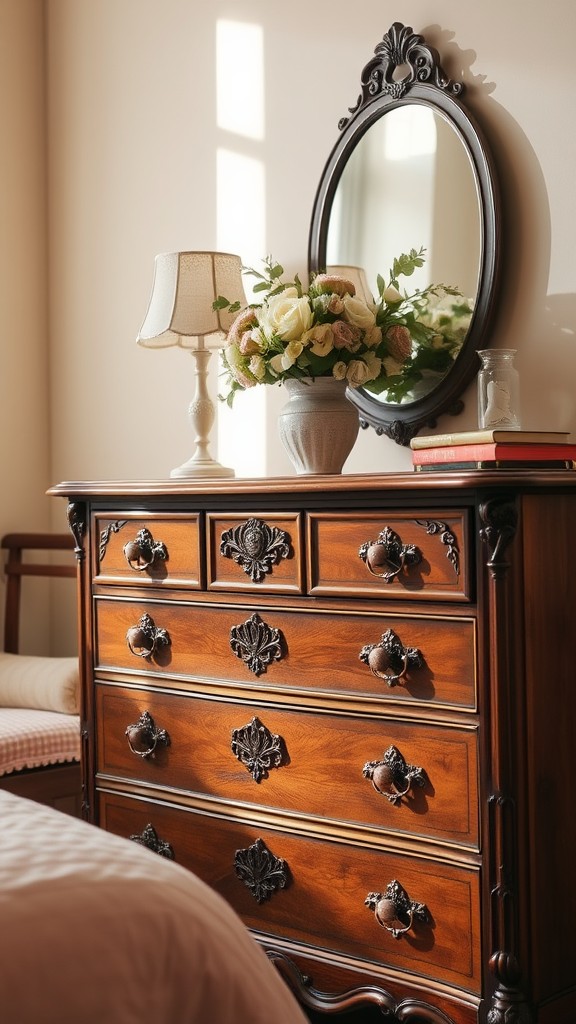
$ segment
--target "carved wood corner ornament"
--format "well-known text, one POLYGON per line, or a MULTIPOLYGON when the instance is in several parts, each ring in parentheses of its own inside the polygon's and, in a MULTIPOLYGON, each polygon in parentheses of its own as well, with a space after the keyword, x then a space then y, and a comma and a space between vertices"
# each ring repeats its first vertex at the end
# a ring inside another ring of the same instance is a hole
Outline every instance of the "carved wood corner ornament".
POLYGON ((487 1024, 534 1024, 535 1019, 520 985, 521 973, 517 960, 511 953, 498 951, 490 957, 490 967, 496 978, 498 986, 492 998, 492 1005, 487 1016, 487 1024))
POLYGON ((82 502, 70 502, 67 507, 67 517, 69 528, 73 536, 75 543, 74 553, 76 558, 80 563, 84 558, 84 548, 83 541, 86 530, 86 505, 82 502))
POLYGON ((457 539, 446 523, 440 521, 427 519, 425 520, 416 520, 417 524, 424 527, 428 535, 433 536, 439 536, 440 542, 447 547, 446 556, 452 565, 457 577, 460 575, 460 556, 457 539))
POLYGON ((489 549, 490 555, 487 565, 494 579, 500 579, 509 567, 509 562, 504 559, 504 552, 516 534, 518 519, 518 510, 513 497, 507 494, 503 494, 479 503, 479 514, 483 525, 480 530, 480 537, 489 549))

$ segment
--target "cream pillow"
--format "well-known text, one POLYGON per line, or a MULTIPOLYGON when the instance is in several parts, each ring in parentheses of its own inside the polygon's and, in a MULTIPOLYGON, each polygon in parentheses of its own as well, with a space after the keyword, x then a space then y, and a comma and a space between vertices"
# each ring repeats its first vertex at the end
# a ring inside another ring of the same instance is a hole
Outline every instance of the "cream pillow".
POLYGON ((79 708, 79 682, 78 661, 77 657, 46 657, 11 654, 0 652, 0 707, 16 707, 76 714, 79 708))

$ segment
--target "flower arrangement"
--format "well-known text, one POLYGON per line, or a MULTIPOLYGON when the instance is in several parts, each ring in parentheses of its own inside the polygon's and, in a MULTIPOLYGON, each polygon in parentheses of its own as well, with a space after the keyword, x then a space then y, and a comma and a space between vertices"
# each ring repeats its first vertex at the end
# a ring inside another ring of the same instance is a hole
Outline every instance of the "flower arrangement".
POLYGON ((336 274, 314 274, 306 291, 297 276, 291 283, 282 282, 283 268, 269 257, 264 261, 265 273, 244 267, 244 272, 258 279, 253 292, 263 294, 263 300, 241 309, 220 295, 213 306, 237 314, 228 332, 222 355, 228 392, 220 398, 231 406, 236 393, 260 384, 281 383, 288 378, 311 379, 330 376, 346 381, 350 388, 361 387, 392 402, 401 402, 409 398, 420 381, 431 372, 443 376, 460 350, 472 315, 471 304, 455 287, 434 285, 409 293, 400 291, 399 278, 411 276, 416 268, 424 265, 424 248, 395 258, 387 280, 377 277, 378 297, 373 300, 357 295, 354 283, 336 274))

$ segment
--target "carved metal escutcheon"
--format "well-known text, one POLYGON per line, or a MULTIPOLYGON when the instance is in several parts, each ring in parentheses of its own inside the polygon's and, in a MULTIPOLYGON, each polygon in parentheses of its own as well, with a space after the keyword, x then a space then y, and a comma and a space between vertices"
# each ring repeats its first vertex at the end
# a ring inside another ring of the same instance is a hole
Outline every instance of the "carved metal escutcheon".
POLYGON ((370 780, 375 790, 386 797, 392 804, 397 805, 408 792, 413 784, 423 787, 427 780, 426 772, 421 767, 408 764, 396 746, 392 745, 386 749, 382 759, 368 762, 363 767, 363 776, 370 780))
POLYGON ((169 747, 170 739, 166 729, 157 729, 153 719, 146 709, 140 716, 138 722, 128 726, 125 731, 130 749, 135 754, 145 759, 154 756, 158 743, 169 747))
POLYGON ((269 899, 273 893, 286 887, 288 880, 288 869, 284 860, 273 855, 262 839, 258 839, 250 847, 236 851, 234 860, 236 873, 242 882, 246 885, 257 902, 261 903, 269 899))
POLYGON ((282 659, 282 642, 281 635, 279 630, 266 624, 257 613, 253 613, 251 617, 241 624, 232 627, 230 631, 230 646, 234 654, 245 663, 250 670, 257 676, 265 672, 269 663, 282 659))
POLYGON ((359 550, 359 557, 364 561, 372 575, 382 578, 386 583, 390 583, 403 572, 406 568, 420 563, 422 559, 421 551, 415 544, 404 545, 401 539, 390 527, 385 527, 380 533, 377 540, 364 543, 359 550))
POLYGON ((130 840, 169 860, 175 860, 173 849, 169 843, 159 838, 158 834, 152 825, 148 823, 141 833, 129 835, 130 840))
POLYGON ((286 532, 275 527, 270 527, 260 519, 252 518, 244 523, 222 533, 220 548, 220 553, 225 557, 232 558, 254 582, 260 582, 272 569, 273 565, 279 562, 281 558, 288 558, 290 551, 290 538, 286 532))
POLYGON ((429 913, 425 904, 416 902, 410 899, 407 893, 397 880, 393 880, 388 884, 384 893, 376 892, 369 893, 365 900, 365 905, 373 912, 378 923, 393 935, 397 939, 409 931, 415 921, 429 923, 429 913))
POLYGON ((360 651, 359 658, 362 662, 368 665, 373 674, 385 681, 390 688, 400 684, 406 676, 410 668, 421 668, 424 664, 424 659, 419 649, 414 647, 405 647, 392 629, 388 629, 382 636, 379 644, 367 644, 360 651), (389 674, 386 669, 392 669, 393 674, 389 674))
POLYGON ((233 730, 231 745, 232 752, 247 769, 257 783, 266 777, 270 768, 280 766, 282 762, 284 745, 280 736, 271 733, 260 721, 257 717, 253 717, 249 724, 241 728, 233 730))

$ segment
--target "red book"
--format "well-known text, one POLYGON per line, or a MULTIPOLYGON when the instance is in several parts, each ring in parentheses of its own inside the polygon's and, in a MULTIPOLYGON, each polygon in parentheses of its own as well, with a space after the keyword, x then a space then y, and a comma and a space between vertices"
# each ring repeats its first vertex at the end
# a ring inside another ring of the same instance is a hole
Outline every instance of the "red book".
POLYGON ((472 462, 503 462, 507 461, 520 462, 540 462, 564 460, 569 461, 576 461, 576 444, 521 444, 492 442, 492 443, 462 445, 415 449, 412 453, 414 465, 472 462))

